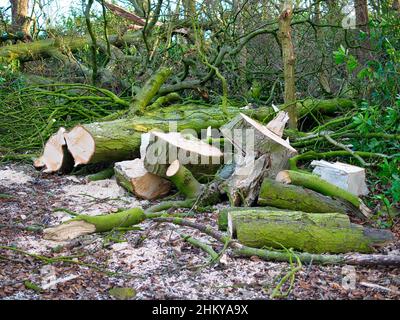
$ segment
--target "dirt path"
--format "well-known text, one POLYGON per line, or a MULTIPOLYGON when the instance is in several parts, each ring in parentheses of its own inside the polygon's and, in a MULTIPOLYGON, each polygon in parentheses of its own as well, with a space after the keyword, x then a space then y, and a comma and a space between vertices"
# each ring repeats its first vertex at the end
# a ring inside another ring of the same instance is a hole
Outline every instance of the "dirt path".
MULTIPOLYGON (((70 256, 70 260, 82 262, 86 264, 59 262, 48 265, 34 258, 11 250, 0 248, 0 299, 114 299, 108 291, 114 287, 130 287, 136 290, 135 299, 269 299, 273 289, 290 268, 289 264, 267 262, 254 258, 248 259, 228 258, 225 266, 207 266, 207 257, 204 253, 182 241, 178 233, 191 234, 208 242, 218 250, 222 249, 221 245, 196 231, 169 224, 143 223, 138 230, 130 231, 123 235, 97 234, 62 244, 44 240, 40 232, 24 230, 26 226, 40 225, 45 226, 55 225, 70 218, 68 213, 56 210, 62 208, 81 213, 94 214, 138 206, 148 207, 149 201, 141 201, 130 196, 112 180, 86 183, 84 178, 69 176, 44 175, 29 166, 11 165, 0 167, 0 194, 7 194, 13 197, 0 196, 0 245, 19 248, 27 252, 48 257, 70 256), (40 292, 26 287, 27 281, 41 286, 50 281, 60 279, 64 281, 40 292), (110 238, 120 236, 120 242, 110 238)), ((304 265, 301 271, 297 274, 293 289, 286 298, 291 299, 400 299, 400 270, 393 268, 360 268, 351 269, 341 267, 304 265), (342 283, 349 279, 347 286, 342 283)), ((215 225, 216 212, 199 214, 195 221, 215 225)), ((400 254, 400 240, 382 251, 400 254)))

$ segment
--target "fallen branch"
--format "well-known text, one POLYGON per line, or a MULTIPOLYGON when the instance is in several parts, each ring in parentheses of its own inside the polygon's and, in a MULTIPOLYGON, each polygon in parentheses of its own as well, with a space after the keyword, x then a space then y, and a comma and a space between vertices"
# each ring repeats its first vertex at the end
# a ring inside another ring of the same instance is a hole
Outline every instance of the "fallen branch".
POLYGON ((361 211, 365 217, 370 217, 371 212, 368 208, 362 201, 359 197, 322 179, 316 175, 302 172, 298 171, 288 170, 279 172, 275 180, 282 183, 295 185, 304 187, 315 191, 320 193, 324 195, 342 199, 347 201, 353 205, 361 211))

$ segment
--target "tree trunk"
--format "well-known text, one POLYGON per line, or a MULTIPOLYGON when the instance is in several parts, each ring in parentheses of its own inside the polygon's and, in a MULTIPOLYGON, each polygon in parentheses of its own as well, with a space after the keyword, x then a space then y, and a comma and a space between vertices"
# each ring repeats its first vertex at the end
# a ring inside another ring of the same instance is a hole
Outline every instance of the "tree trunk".
POLYGON ((369 25, 368 8, 368 4, 367 0, 355 0, 354 5, 355 5, 356 19, 356 24, 361 31, 366 34, 366 38, 362 45, 362 48, 357 49, 357 53, 360 64, 363 64, 371 57, 370 52, 371 47, 370 40, 370 30, 369 25))
POLYGON ((20 32, 24 33, 24 35, 28 35, 29 37, 29 31, 31 19, 28 15, 28 10, 29 0, 10 0, 11 4, 12 19, 12 23, 11 28, 13 33, 20 32))
POLYGON ((321 214, 313 213, 272 211, 268 210, 264 211, 252 211, 251 208, 247 211, 240 211, 228 213, 228 220, 229 232, 242 244, 247 246, 259 248, 266 247, 271 247, 281 249, 283 247, 313 253, 336 253, 357 252, 366 253, 373 252, 375 246, 382 246, 395 239, 390 231, 369 228, 365 228, 356 224, 352 224, 347 216, 339 213, 327 213, 321 214))
POLYGON ((288 108, 289 118, 289 127, 292 129, 297 129, 297 114, 296 103, 292 104, 296 99, 295 74, 295 56, 294 49, 291 32, 291 23, 293 12, 292 0, 285 0, 282 12, 279 18, 279 38, 281 42, 282 52, 283 57, 284 75, 285 86, 284 95, 284 100, 285 104, 290 105, 288 108))

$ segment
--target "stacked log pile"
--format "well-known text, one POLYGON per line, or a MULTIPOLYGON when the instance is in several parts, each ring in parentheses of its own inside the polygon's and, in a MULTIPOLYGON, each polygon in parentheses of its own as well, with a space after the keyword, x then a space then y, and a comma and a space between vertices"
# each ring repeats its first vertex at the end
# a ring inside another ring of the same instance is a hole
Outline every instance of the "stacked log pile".
MULTIPOLYGON (((393 236, 389 231, 370 228, 351 223, 348 215, 368 219, 370 211, 358 196, 326 181, 316 175, 296 170, 289 170, 290 159, 298 155, 296 150, 283 135, 288 116, 284 109, 277 112, 269 108, 260 108, 255 112, 251 109, 230 107, 227 114, 218 108, 193 105, 173 105, 156 110, 152 109, 146 111, 147 106, 159 99, 157 92, 169 74, 169 70, 160 70, 144 87, 134 100, 125 118, 109 121, 80 125, 68 130, 61 128, 46 144, 42 156, 35 162, 35 166, 47 172, 68 171, 73 167, 94 163, 111 163, 114 170, 107 169, 104 178, 114 174, 118 183, 137 197, 150 200, 166 197, 176 188, 184 200, 165 201, 151 207, 144 212, 140 209, 134 209, 110 215, 93 217, 79 216, 64 224, 45 230, 45 237, 49 239, 65 240, 89 233, 106 231, 139 223, 146 219, 179 224, 197 228, 230 246, 239 256, 257 255, 262 258, 276 260, 289 260, 277 251, 266 250, 265 247, 277 249, 295 249, 303 260, 309 260, 311 255, 317 262, 326 263, 399 264, 400 258, 375 255, 362 258, 357 256, 321 255, 326 253, 339 254, 352 252, 369 253, 393 240, 393 236), (184 214, 174 212, 173 208, 186 207, 199 211, 227 199, 230 203, 230 207, 220 212, 218 222, 221 232, 183 219, 184 214), (209 134, 198 138, 198 134, 203 128, 208 134, 211 129, 220 129, 218 138, 209 134), (261 124, 261 119, 269 119, 266 125, 261 124), (172 120, 176 126, 169 131, 172 120)), ((321 101, 319 111, 331 108, 331 103, 345 107, 348 101, 321 101)))

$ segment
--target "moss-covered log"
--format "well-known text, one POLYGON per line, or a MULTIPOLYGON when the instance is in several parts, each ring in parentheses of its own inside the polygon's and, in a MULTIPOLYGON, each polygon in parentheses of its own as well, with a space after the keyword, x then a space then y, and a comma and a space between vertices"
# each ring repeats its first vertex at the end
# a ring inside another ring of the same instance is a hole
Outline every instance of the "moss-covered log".
POLYGON ((365 228, 359 225, 352 224, 347 216, 339 213, 307 213, 296 211, 292 212, 272 211, 262 211, 249 209, 248 211, 240 211, 233 214, 228 214, 228 220, 229 230, 232 235, 237 238, 239 242, 247 246, 259 248, 266 247, 279 248, 283 247, 313 253, 323 253, 327 252, 334 253, 359 252, 364 253, 373 252, 375 246, 381 246, 393 240, 393 236, 390 231, 369 228, 365 228))
POLYGON ((265 205, 285 209, 295 210, 307 212, 322 213, 327 213, 336 212, 345 214, 350 213, 361 214, 358 209, 357 209, 343 201, 326 196, 312 190, 298 186, 292 185, 288 185, 269 179, 264 179, 263 183, 262 183, 258 199, 258 204, 262 206, 265 205))
POLYGON ((83 215, 79 215, 72 219, 58 226, 45 229, 43 238, 56 241, 63 241, 72 239, 84 235, 97 232, 105 232, 120 227, 128 227, 142 222, 146 217, 143 210, 140 208, 133 208, 131 209, 110 214, 95 216, 83 215))
POLYGON ((288 170, 280 171, 276 177, 276 181, 288 184, 291 184, 304 187, 318 192, 327 196, 329 196, 342 199, 347 201, 360 210, 364 215, 368 217, 370 215, 370 211, 365 205, 359 197, 322 179, 316 175, 298 171, 288 170))
POLYGON ((270 207, 265 206, 261 207, 231 207, 220 210, 218 214, 218 229, 222 231, 226 231, 228 228, 228 215, 229 213, 233 214, 236 212, 249 211, 247 210, 256 211, 265 211, 269 210, 286 212, 289 210, 279 209, 274 207, 270 207))
MULTIPOLYGON (((275 112, 270 108, 263 108, 244 110, 234 106, 228 107, 228 112, 229 118, 222 112, 220 107, 194 104, 188 104, 186 105, 173 105, 156 110, 147 110, 143 116, 88 124, 83 124, 74 128, 65 136, 69 150, 73 156, 75 161, 75 165, 103 162, 118 161, 126 160, 135 158, 139 153, 141 141, 141 134, 149 131, 153 129, 159 129, 167 132, 173 130, 181 131, 187 129, 191 129, 198 133, 203 129, 210 127, 215 128, 219 128, 229 120, 234 117, 240 112, 252 117, 257 120, 264 121, 272 118, 275 112)), ((312 108, 319 110, 318 107, 330 109, 326 105, 346 108, 351 101, 333 99, 335 100, 311 100, 312 108)))

